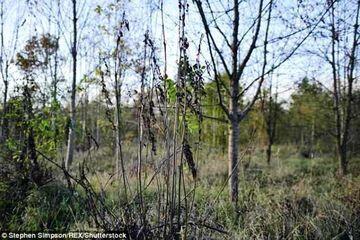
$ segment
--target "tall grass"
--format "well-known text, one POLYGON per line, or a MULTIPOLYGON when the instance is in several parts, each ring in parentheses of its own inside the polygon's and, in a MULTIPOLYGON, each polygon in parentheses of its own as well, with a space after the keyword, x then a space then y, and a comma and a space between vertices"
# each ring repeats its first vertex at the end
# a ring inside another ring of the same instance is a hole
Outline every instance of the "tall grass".
MULTIPOLYGON (((180 206, 176 213, 180 215, 181 229, 173 238, 201 239, 358 239, 360 235, 360 176, 356 166, 360 163, 360 159, 352 159, 350 169, 354 170, 347 178, 338 178, 336 161, 330 158, 303 159, 296 154, 288 156, 289 150, 280 153, 269 167, 265 160, 265 155, 259 151, 255 151, 246 170, 242 172, 240 183, 239 209, 237 214, 228 200, 228 196, 223 187, 227 180, 225 156, 203 150, 198 153, 203 161, 198 162, 199 173, 195 188, 187 192, 187 199, 193 203, 185 205, 185 195, 179 202, 180 206)), ((32 231, 42 230, 55 231, 101 229, 101 226, 139 232, 143 231, 141 235, 132 234, 131 238, 163 238, 165 191, 165 179, 158 176, 148 185, 156 171, 156 165, 144 169, 144 191, 142 196, 144 206, 140 207, 136 191, 138 176, 129 176, 128 180, 131 198, 130 202, 125 202, 120 180, 111 177, 109 173, 115 167, 110 164, 97 164, 104 162, 112 162, 110 156, 105 156, 106 148, 92 153, 93 166, 103 166, 93 169, 89 168, 86 174, 89 184, 98 198, 88 196, 90 192, 79 185, 71 191, 60 184, 50 184, 30 191, 22 204, 24 210, 12 213, 11 221, 6 225, 2 223, 2 229, 32 231), (142 230, 139 218, 142 214, 146 214, 146 229, 142 230), (104 218, 102 225, 98 223, 99 218, 104 218), (94 216, 95 209, 99 209, 98 216, 94 216), (130 224, 126 227, 120 225, 130 224)), ((190 172, 184 171, 184 186, 193 180, 190 172)), ((130 168, 132 164, 129 160, 127 168, 130 168)), ((90 159, 85 156, 85 162, 90 159)), ((2 205, 6 204, 4 199, 2 205)))

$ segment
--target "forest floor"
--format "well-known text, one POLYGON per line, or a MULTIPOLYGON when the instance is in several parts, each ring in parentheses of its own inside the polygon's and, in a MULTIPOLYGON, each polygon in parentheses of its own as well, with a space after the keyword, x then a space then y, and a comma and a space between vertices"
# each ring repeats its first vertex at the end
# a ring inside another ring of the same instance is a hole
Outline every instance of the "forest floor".
MULTIPOLYGON (((199 152, 198 173, 196 187, 189 171, 185 168, 186 184, 189 192, 188 201, 194 203, 190 209, 189 217, 190 221, 197 221, 202 220, 203 225, 208 227, 202 228, 193 226, 188 228, 188 235, 198 239, 360 239, 360 158, 351 159, 349 169, 350 173, 345 177, 339 177, 337 173, 338 163, 333 157, 316 157, 312 159, 306 159, 299 156, 291 147, 282 146, 276 148, 271 164, 267 165, 262 152, 256 151, 250 156, 245 156, 242 160, 240 179, 239 205, 236 212, 229 201, 227 182, 227 163, 225 154, 208 150, 199 152)), ((21 206, 13 208, 12 214, 8 216, 8 224, 1 223, 2 229, 11 230, 37 231, 41 230, 76 231, 94 229, 90 214, 82 209, 85 205, 80 201, 73 201, 64 183, 60 184, 56 179, 54 183, 29 191, 21 206)), ((98 167, 89 170, 88 177, 89 182, 95 191, 104 196, 106 204, 114 212, 120 212, 122 198, 117 181, 109 181, 110 176, 109 171, 114 167, 109 158, 109 152, 103 149, 93 153, 90 158, 86 154, 86 159, 98 167)), ((149 186, 144 195, 144 201, 147 211, 146 216, 150 224, 156 225, 158 209, 157 205, 161 195, 158 190, 160 178, 155 178, 154 183, 149 186)), ((132 170, 131 163, 127 168, 130 174, 129 181, 131 189, 136 192, 136 170, 132 170)), ((1 212, 12 203, 7 202, 2 198, 6 191, 6 183, 1 183, 1 212)), ((145 166, 147 173, 142 176, 145 183, 150 180, 154 170, 145 166)), ((135 161, 136 151, 124 152, 124 156, 135 161)), ((76 191, 79 196, 84 195, 82 188, 78 186, 76 191)))

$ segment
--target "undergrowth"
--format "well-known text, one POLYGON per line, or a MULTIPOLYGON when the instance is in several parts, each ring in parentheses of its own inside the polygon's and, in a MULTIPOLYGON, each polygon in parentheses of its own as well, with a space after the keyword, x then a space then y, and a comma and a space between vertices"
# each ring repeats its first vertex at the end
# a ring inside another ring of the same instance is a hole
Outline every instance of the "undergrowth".
MULTIPOLYGON (((335 159, 318 157, 311 159, 302 158, 295 153, 289 155, 285 152, 280 152, 268 166, 261 151, 255 151, 248 161, 248 165, 242 172, 240 179, 239 207, 235 210, 228 199, 226 182, 227 178, 226 159, 221 153, 202 151, 199 159, 203 159, 198 165, 199 175, 195 189, 186 197, 195 198, 194 205, 189 209, 190 223, 187 230, 188 239, 356 239, 360 239, 360 175, 357 167, 360 163, 360 158, 353 158, 350 162, 350 174, 346 177, 339 177, 336 172, 337 164, 335 159)), ((0 181, 0 208, 2 217, 1 230, 16 231, 47 231, 94 230, 94 223, 86 203, 86 194, 80 186, 71 190, 67 188, 64 182, 54 180, 45 185, 28 187, 25 195, 15 201, 6 197, 15 189, 5 181, 0 181)), ((112 158, 106 155, 100 150, 101 160, 95 151, 92 157, 94 164, 98 161, 107 162, 102 169, 88 169, 88 178, 95 192, 104 198, 105 205, 120 218, 124 211, 123 204, 125 202, 120 182, 108 174, 112 167, 112 158)), ((148 224, 157 227, 158 199, 162 199, 159 195, 164 189, 158 189, 155 183, 150 185, 143 194, 148 224)), ((139 211, 136 198, 129 207, 134 215, 139 211)), ((136 191, 136 178, 130 176, 128 180, 132 190, 136 191)), ((148 167, 146 182, 150 180, 154 170, 148 167)), ((186 181, 190 181, 191 177, 186 175, 186 181)), ((152 234, 162 235, 154 230, 152 234)), ((158 177, 154 182, 162 180, 158 177)))

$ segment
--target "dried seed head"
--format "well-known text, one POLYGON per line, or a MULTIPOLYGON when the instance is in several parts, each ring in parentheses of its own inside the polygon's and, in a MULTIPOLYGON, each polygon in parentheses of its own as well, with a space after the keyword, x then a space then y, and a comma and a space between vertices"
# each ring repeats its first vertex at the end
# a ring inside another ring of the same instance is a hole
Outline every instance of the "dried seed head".
POLYGON ((190 145, 189 145, 187 141, 183 144, 183 153, 184 155, 188 165, 191 171, 193 178, 196 179, 197 175, 197 171, 193 157, 193 156, 190 145))

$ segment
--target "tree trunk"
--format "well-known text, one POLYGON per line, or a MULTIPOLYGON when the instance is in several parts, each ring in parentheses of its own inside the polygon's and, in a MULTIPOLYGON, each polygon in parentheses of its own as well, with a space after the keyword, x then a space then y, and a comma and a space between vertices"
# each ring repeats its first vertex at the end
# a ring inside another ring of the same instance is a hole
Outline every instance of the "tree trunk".
POLYGON ((8 86, 8 81, 5 81, 4 79, 4 89, 3 106, 2 121, 1 134, 0 138, 0 142, 2 142, 6 141, 8 133, 8 127, 7 112, 7 104, 8 86))
POLYGON ((267 156, 267 163, 270 165, 272 153, 272 142, 269 142, 267 148, 266 152, 267 156))
MULTIPOLYGON (((119 178, 121 172, 124 180, 124 188, 126 188, 125 184, 126 184, 125 178, 124 177, 125 171, 125 167, 123 161, 122 154, 121 135, 121 118, 120 99, 120 89, 116 90, 116 110, 115 108, 116 113, 115 117, 116 123, 116 177, 119 178)), ((119 86, 116 87, 119 88, 119 86)))
MULTIPOLYGON (((121 132, 121 108, 120 104, 121 98, 121 86, 120 86, 118 77, 122 77, 117 75, 119 74, 118 73, 116 69, 115 71, 115 77, 114 75, 115 83, 115 97, 116 101, 115 112, 115 118, 116 126, 115 124, 116 138, 116 175, 117 179, 119 179, 120 173, 124 174, 124 166, 122 157, 121 132)), ((116 53, 118 56, 118 49, 118 45, 116 49, 116 53)), ((121 63, 119 61, 119 68, 121 67, 121 63)), ((126 182, 124 180, 124 189, 125 187, 126 182)))
POLYGON ((335 119, 336 129, 336 137, 337 155, 338 157, 340 174, 343 174, 346 160, 346 156, 343 153, 341 141, 342 135, 341 118, 340 103, 340 99, 339 95, 341 91, 340 90, 341 87, 339 79, 340 78, 337 74, 336 57, 335 55, 336 53, 335 49, 336 45, 336 36, 335 23, 334 6, 332 6, 331 11, 331 21, 332 43, 332 48, 331 57, 332 57, 331 61, 333 80, 333 106, 335 119))
POLYGON ((1 75, 4 85, 3 107, 3 109, 1 123, 2 124, 1 129, 0 141, 1 143, 5 141, 6 141, 8 133, 8 129, 7 110, 7 106, 8 86, 8 72, 9 64, 7 60, 5 62, 5 66, 3 66, 4 62, 4 56, 5 58, 4 50, 5 46, 4 45, 4 18, 3 20, 4 13, 3 0, 1 3, 1 10, 0 14, 1 22, 1 34, 0 38, 1 42, 1 54, 0 59, 1 75))
MULTIPOLYGON (((51 112, 52 114, 51 125, 54 135, 53 139, 55 148, 57 148, 58 130, 57 124, 56 123, 56 119, 58 111, 57 91, 57 86, 58 80, 57 76, 58 64, 58 48, 56 51, 54 60, 55 62, 53 78, 52 100, 52 108, 51 112)), ((59 41, 57 37, 57 45, 59 41)))
POLYGON ((239 122, 235 119, 231 121, 231 125, 229 127, 229 138, 228 147, 229 177, 230 199, 234 204, 236 208, 237 204, 238 206, 238 176, 239 172, 238 168, 239 168, 238 164, 239 158, 238 160, 239 146, 239 133, 240 135, 239 126, 239 122))
POLYGON ((65 168, 68 170, 73 160, 74 148, 75 136, 76 114, 76 84, 77 62, 77 48, 76 50, 77 42, 77 19, 76 4, 76 0, 72 0, 73 8, 73 44, 71 54, 72 54, 73 62, 73 69, 72 90, 71 95, 70 118, 70 122, 68 138, 67 149, 65 164, 65 168))
POLYGON ((340 175, 344 176, 345 175, 346 175, 348 171, 347 166, 348 165, 347 158, 347 154, 346 145, 342 145, 344 146, 341 146, 339 151, 338 153, 338 157, 340 166, 340 175))

